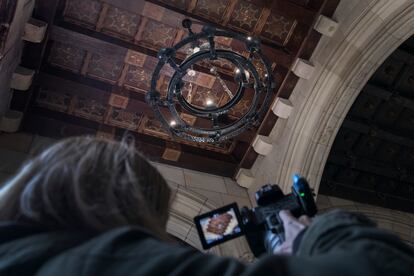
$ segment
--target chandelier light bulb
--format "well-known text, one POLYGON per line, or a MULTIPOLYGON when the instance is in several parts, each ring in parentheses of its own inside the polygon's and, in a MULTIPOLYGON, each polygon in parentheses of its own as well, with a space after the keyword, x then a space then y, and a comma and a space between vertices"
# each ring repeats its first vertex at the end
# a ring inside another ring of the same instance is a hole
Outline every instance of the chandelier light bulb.
POLYGON ((195 54, 200 51, 200 48, 198 47, 194 47, 193 50, 193 54, 195 54))
POLYGON ((241 71, 238 67, 235 71, 236 74, 240 74, 241 71))
POLYGON ((173 127, 175 127, 177 124, 175 120, 171 120, 170 122, 170 126, 173 127))
POLYGON ((210 99, 207 99, 206 101, 206 105, 209 106, 210 106, 214 105, 214 101, 210 99))
POLYGON ((188 76, 193 77, 196 75, 196 71, 192 69, 188 71, 187 74, 188 76))
POLYGON ((250 72, 247 70, 245 70, 245 75, 247 80, 250 79, 250 72))
POLYGON ((249 36, 248 35, 247 40, 251 41, 253 39, 251 38, 253 37, 249 36))

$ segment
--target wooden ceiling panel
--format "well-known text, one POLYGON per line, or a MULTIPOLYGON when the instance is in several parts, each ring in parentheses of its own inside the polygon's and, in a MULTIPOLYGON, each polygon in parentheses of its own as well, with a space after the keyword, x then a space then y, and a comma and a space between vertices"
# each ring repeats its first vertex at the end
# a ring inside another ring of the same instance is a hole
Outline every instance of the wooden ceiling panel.
POLYGON ((145 116, 143 120, 140 128, 140 132, 164 139, 168 139, 169 138, 169 134, 164 128, 160 122, 154 117, 145 116))
POLYGON ((105 123, 109 125, 115 126, 126 129, 134 131, 138 131, 143 115, 139 112, 137 112, 129 111, 114 107, 110 107, 109 110, 107 118, 105 118, 105 123))
POLYGON ((124 37, 129 40, 133 40, 138 30, 139 25, 141 18, 139 15, 114 7, 108 5, 108 11, 103 17, 103 22, 102 31, 110 34, 114 34, 117 36, 124 38, 124 37))
POLYGON ((376 84, 380 85, 386 88, 391 86, 393 82, 401 71, 403 69, 404 61, 393 57, 394 58, 388 59, 383 63, 385 64, 378 69, 374 74, 372 78, 372 82, 376 84))
POLYGON ((162 48, 171 47, 174 41, 177 34, 177 29, 173 28, 169 26, 154 20, 148 19, 145 25, 141 36, 137 39, 142 43, 150 46, 151 47, 162 48))
POLYGON ((117 82, 121 74, 124 64, 124 57, 114 56, 104 56, 96 54, 93 54, 89 63, 87 71, 87 75, 113 84, 117 82))
POLYGON ((125 60, 126 63, 140 67, 143 67, 147 58, 150 58, 146 55, 132 50, 128 50, 125 60))
POLYGON ((414 171, 414 149, 409 149, 411 150, 403 150, 398 156, 398 160, 397 162, 403 167, 407 168, 408 171, 414 171))
MULTIPOLYGON (((227 9, 229 6, 230 0, 200 0, 196 1, 190 1, 196 3, 194 7, 191 7, 191 12, 216 22, 221 22, 223 19, 227 9)), ((168 1, 163 1, 166 2, 168 1)))
POLYGON ((115 93, 112 93, 109 100, 108 104, 113 107, 124 109, 125 109, 128 107, 129 99, 128 95, 123 95, 115 93))
POLYGON ((396 104, 395 102, 391 101, 389 102, 383 102, 378 109, 378 111, 375 115, 374 120, 380 127, 385 128, 392 128, 398 119, 399 116, 403 110, 404 109, 402 105, 396 104))
POLYGON ((59 43, 61 42, 54 42, 51 52, 49 56, 49 62, 54 65, 72 71, 76 72, 80 72, 81 68, 82 68, 83 62, 87 52, 80 48, 75 47, 69 44, 59 43))
POLYGON ((401 148, 398 144, 389 142, 384 142, 381 146, 376 153, 376 158, 381 162, 388 165, 394 165, 397 158, 397 157, 401 152, 401 148))
POLYGON ((134 90, 136 90, 140 92, 146 93, 146 91, 149 91, 150 87, 151 77, 152 79, 151 73, 147 70, 141 67, 131 65, 129 66, 128 67, 127 74, 125 80, 125 86, 134 90))
POLYGON ((71 103, 72 99, 72 95, 68 94, 61 94, 57 92, 49 91, 41 89, 36 99, 36 104, 42 107, 44 107, 53 110, 65 113, 69 111, 69 107, 71 103))
POLYGON ((414 66, 412 66, 408 68, 407 69, 401 77, 401 80, 397 83, 396 88, 401 94, 402 95, 413 100, 414 100, 414 92, 413 94, 414 88, 414 66))
MULTIPOLYGON (((199 144, 170 137, 168 131, 164 130, 145 101, 145 95, 149 89, 153 71, 158 61, 157 54, 160 48, 172 46, 186 36, 188 32, 180 26, 183 18, 190 18, 213 25, 220 29, 237 31, 245 35, 260 36, 263 42, 263 52, 271 61, 277 83, 274 95, 289 97, 298 79, 290 71, 292 63, 303 53, 310 55, 319 38, 312 29, 312 25, 324 6, 328 6, 327 16, 333 13, 335 4, 326 0, 279 0, 273 1, 251 0, 181 0, 165 1, 147 0, 59 0, 55 17, 51 18, 49 39, 44 56, 27 55, 26 65, 36 61, 42 72, 37 77, 31 109, 33 120, 27 120, 28 129, 37 128, 41 131, 57 136, 85 133, 118 137, 127 129, 137 137, 145 152, 160 160, 169 142, 181 145, 181 152, 176 162, 183 166, 207 172, 216 172, 231 177, 239 167, 250 167, 257 156, 250 145, 257 133, 267 136, 278 118, 269 111, 260 128, 252 128, 234 139, 221 144, 199 144), (52 131, 43 127, 41 123, 49 120, 44 117, 53 117, 51 123, 58 129, 52 131), (209 166, 201 164, 209 161, 209 166), (221 162, 210 162, 216 159, 221 162)), ((234 77, 235 66, 224 59, 212 62, 204 62, 193 66, 194 71, 184 77, 183 96, 192 104, 201 108, 205 107, 207 97, 220 106, 224 105, 238 87, 234 77), (217 74, 209 70, 213 65, 217 68, 217 74)), ((244 96, 226 117, 220 118, 220 124, 233 122, 244 115, 250 107, 253 91, 247 88, 244 96)), ((247 58, 248 52, 244 44, 236 40, 222 37, 215 37, 216 47, 237 52, 247 58)), ((205 128, 212 126, 212 120, 194 117, 181 107, 178 111, 184 121, 193 126, 205 128)), ((157 89, 165 98, 169 82, 174 72, 171 66, 165 66, 157 83, 157 89)), ((180 63, 191 54, 190 45, 176 53, 176 62, 180 63)), ((54 8, 39 4, 34 15, 54 14, 54 8)), ((252 59, 263 79, 264 67, 257 59, 252 59)), ((193 31, 199 32, 203 24, 193 24, 193 31)), ((17 106, 29 106, 25 102, 17 106)))
POLYGON ((71 99, 74 103, 72 104, 74 108, 70 108, 67 113, 79 117, 98 122, 99 123, 104 123, 104 117, 106 113, 107 109, 107 105, 105 105, 98 100, 94 98, 84 97, 80 96, 76 96, 71 99))
POLYGON ((206 106, 206 99, 212 100, 213 104, 219 105, 223 96, 223 95, 222 91, 215 91, 211 89, 204 87, 199 86, 196 90, 192 99, 191 103, 196 106, 203 108, 207 107, 206 106))
POLYGON ((345 155, 349 154, 358 141, 360 137, 360 134, 349 130, 347 129, 341 129, 338 133, 336 137, 336 141, 334 145, 332 150, 338 153, 339 154, 345 155))
MULTIPOLYGON (((194 1, 192 0, 162 0, 159 2, 164 2, 164 3, 173 5, 178 8, 183 10, 187 9, 188 6, 191 1, 194 1)), ((211 0, 213 1, 215 0, 211 0)))
POLYGON ((285 46, 289 41, 290 38, 295 30, 297 23, 295 20, 286 17, 274 11, 269 17, 264 26, 262 33, 261 33, 263 37, 269 40, 278 42, 280 44, 285 46))
POLYGON ((350 112, 353 116, 363 119, 370 119, 374 117, 378 108, 379 108, 382 102, 383 101, 379 98, 368 94, 362 94, 359 101, 354 104, 351 109, 350 112))
POLYGON ((238 29, 246 32, 251 33, 255 30, 256 24, 258 23, 263 9, 249 2, 244 0, 239 0, 235 6, 228 24, 236 29, 238 29))
POLYGON ((244 98, 246 99, 242 99, 231 111, 230 109, 229 115, 234 117, 236 118, 240 118, 249 110, 251 102, 251 99, 250 99, 244 98))
POLYGON ((401 113, 398 120, 395 125, 397 131, 401 133, 410 137, 414 138, 414 109, 410 108, 405 108, 401 113))
POLYGON ((67 0, 65 9, 64 14, 67 19, 71 21, 82 25, 89 28, 94 28, 98 22, 99 16, 102 9, 102 2, 97 0, 67 0))
POLYGON ((298 5, 300 5, 306 7, 309 3, 311 1, 307 0, 289 0, 289 1, 298 5))

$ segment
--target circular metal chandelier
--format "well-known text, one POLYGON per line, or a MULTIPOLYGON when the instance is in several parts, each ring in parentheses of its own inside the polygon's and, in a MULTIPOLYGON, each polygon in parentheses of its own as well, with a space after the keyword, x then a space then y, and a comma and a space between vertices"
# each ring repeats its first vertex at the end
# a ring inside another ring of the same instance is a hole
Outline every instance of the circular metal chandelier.
POLYGON ((192 21, 185 19, 182 26, 188 30, 188 36, 171 48, 161 49, 158 54, 158 63, 153 73, 151 83, 151 89, 146 96, 146 100, 152 107, 157 118, 172 135, 194 142, 213 143, 219 143, 236 136, 250 128, 258 125, 261 119, 269 108, 272 98, 272 94, 275 86, 272 71, 270 64, 262 54, 260 41, 255 38, 243 36, 233 32, 220 30, 208 25, 204 26, 201 32, 195 34, 191 29, 192 21), (185 83, 184 79, 195 75, 194 66, 203 67, 200 63, 209 64, 207 69, 209 73, 218 79, 229 100, 220 106, 206 96, 205 108, 201 108, 190 103, 186 98, 183 92, 185 83), (223 79, 216 65, 211 64, 221 59, 226 60, 234 69, 234 81, 238 87, 234 93, 230 90, 223 79), (249 53, 248 58, 234 51, 216 48, 216 37, 230 38, 241 42, 249 53), (235 121, 228 122, 228 114, 242 99, 246 92, 255 95, 248 95, 251 100, 248 111, 235 121), (165 66, 170 66, 174 71, 168 85, 168 90, 165 97, 161 97, 161 93, 157 90, 157 83, 165 66), (211 121, 211 128, 191 126, 180 117, 180 110, 195 117, 211 121), (182 50, 190 45, 190 55, 180 63, 176 63, 175 55, 180 49, 182 50), (264 69, 260 75, 254 63, 253 59, 260 62, 264 69))

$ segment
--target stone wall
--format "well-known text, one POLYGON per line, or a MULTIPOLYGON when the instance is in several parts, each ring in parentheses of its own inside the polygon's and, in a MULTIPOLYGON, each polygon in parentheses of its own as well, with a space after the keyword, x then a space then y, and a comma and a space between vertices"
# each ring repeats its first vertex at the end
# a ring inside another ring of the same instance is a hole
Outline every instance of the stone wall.
POLYGON ((318 195, 317 202, 319 213, 323 213, 333 209, 342 209, 355 212, 361 212, 376 222, 379 228, 395 233, 408 244, 414 247, 414 214, 374 206, 329 196, 322 195, 318 195))

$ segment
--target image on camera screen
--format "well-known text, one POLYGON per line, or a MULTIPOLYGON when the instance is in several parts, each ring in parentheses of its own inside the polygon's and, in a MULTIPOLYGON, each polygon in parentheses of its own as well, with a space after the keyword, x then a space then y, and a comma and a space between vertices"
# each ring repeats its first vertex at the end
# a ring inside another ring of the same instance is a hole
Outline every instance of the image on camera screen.
POLYGON ((227 212, 212 214, 211 216, 201 219, 200 220, 200 225, 202 229, 206 243, 209 244, 233 235, 241 233, 241 230, 234 208, 230 208, 227 212))

